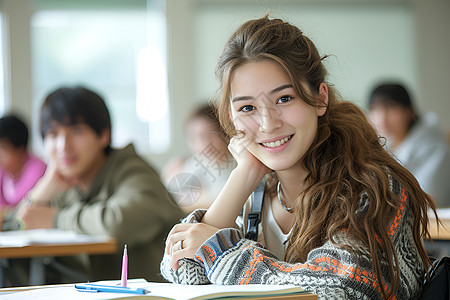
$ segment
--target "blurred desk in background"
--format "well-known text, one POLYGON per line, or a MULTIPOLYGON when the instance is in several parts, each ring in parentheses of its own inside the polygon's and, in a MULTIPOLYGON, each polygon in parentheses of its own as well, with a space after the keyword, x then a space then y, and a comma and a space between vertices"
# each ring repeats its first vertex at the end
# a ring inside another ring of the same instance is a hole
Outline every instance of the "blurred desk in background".
MULTIPOLYGON (((114 238, 101 236, 93 236, 79 235, 69 231, 64 231, 56 229, 40 229, 36 230, 0 232, 0 286, 4 286, 5 273, 8 269, 9 263, 8 259, 21 258, 30 258, 29 283, 31 285, 45 284, 45 265, 54 263, 54 257, 61 256, 73 256, 83 254, 95 255, 110 254, 117 252, 117 243, 114 238)), ((68 268, 64 271, 69 273, 72 271, 68 268)))
POLYGON ((437 210, 438 216, 443 224, 438 227, 434 215, 429 214, 429 230, 431 237, 433 241, 425 240, 424 243, 426 249, 429 255, 439 258, 445 256, 450 256, 450 208, 442 208, 437 210))
POLYGON ((432 218, 431 220, 430 218, 430 226, 429 228, 430 234, 433 240, 446 240, 450 241, 450 219, 441 219, 442 224, 443 225, 438 227, 436 223, 436 219, 432 218))

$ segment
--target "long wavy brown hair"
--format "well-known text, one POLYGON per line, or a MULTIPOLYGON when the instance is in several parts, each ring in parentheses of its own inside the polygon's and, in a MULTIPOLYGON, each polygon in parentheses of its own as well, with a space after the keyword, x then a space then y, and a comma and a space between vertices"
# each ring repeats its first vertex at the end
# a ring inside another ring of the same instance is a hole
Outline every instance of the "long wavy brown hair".
MULTIPOLYGON (((426 270, 431 263, 422 244, 422 238, 429 238, 427 210, 430 206, 435 211, 434 201, 421 188, 413 176, 384 150, 382 141, 359 108, 355 105, 341 100, 334 88, 329 85, 329 100, 326 113, 319 120, 318 130, 314 142, 303 158, 304 168, 309 172, 305 181, 307 187, 299 196, 294 208, 296 221, 290 237, 285 259, 290 262, 304 262, 311 250, 321 246, 328 240, 334 242, 333 237, 344 229, 355 238, 363 242, 370 251, 372 258, 372 266, 380 287, 385 287, 381 273, 381 265, 387 263, 390 275, 389 290, 381 289, 384 297, 390 298, 394 296, 400 282, 399 270, 396 252, 393 243, 388 234, 387 224, 392 222, 394 215, 401 205, 399 196, 391 192, 388 172, 401 183, 408 192, 410 200, 408 204, 414 218, 412 231, 415 243, 426 270), (365 191, 371 204, 363 216, 356 213, 361 204, 360 197, 365 191)), ((270 59, 278 63, 290 78, 297 94, 308 104, 316 107, 326 105, 318 98, 319 87, 327 75, 322 59, 312 41, 302 33, 299 28, 279 19, 270 19, 267 15, 262 18, 245 22, 229 39, 219 60, 216 73, 221 85, 217 103, 220 122, 229 136, 234 136, 238 134, 230 117, 230 82, 233 72, 240 66, 246 63, 270 59), (304 88, 305 83, 310 89, 304 88)), ((273 190, 273 182, 268 190, 273 190)))

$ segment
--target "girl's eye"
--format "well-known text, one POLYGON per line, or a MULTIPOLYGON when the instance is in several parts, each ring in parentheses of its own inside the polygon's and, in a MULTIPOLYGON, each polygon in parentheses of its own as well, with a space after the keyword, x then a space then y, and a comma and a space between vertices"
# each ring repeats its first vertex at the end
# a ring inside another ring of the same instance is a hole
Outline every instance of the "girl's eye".
POLYGON ((255 109, 255 107, 251 105, 244 105, 246 106, 242 106, 239 110, 239 111, 248 112, 249 112, 255 109))
POLYGON ((279 98, 277 103, 284 103, 288 102, 292 99, 294 98, 290 96, 283 96, 279 98))

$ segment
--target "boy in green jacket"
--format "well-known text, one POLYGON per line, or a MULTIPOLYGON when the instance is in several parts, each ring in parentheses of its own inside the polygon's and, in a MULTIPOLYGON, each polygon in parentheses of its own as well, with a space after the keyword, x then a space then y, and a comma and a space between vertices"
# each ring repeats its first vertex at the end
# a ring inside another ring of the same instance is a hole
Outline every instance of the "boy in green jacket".
MULTIPOLYGON (((46 173, 29 193, 27 201, 31 205, 22 205, 15 215, 25 229, 44 228, 56 228, 74 231, 81 234, 94 235, 106 235, 116 238, 119 246, 118 252, 113 255, 97 255, 89 257, 89 263, 82 268, 92 280, 118 279, 120 275, 122 248, 127 243, 130 256, 128 278, 144 278, 151 281, 162 281, 159 271, 159 263, 163 255, 164 239, 170 229, 183 216, 182 212, 170 197, 160 180, 158 175, 149 164, 137 155, 132 145, 119 149, 111 149, 111 125, 109 113, 103 99, 95 93, 83 87, 68 88, 64 86, 49 94, 42 105, 40 119, 40 128, 50 160, 46 173)), ((3 225, 3 229, 14 229, 14 222, 8 222, 3 225)))

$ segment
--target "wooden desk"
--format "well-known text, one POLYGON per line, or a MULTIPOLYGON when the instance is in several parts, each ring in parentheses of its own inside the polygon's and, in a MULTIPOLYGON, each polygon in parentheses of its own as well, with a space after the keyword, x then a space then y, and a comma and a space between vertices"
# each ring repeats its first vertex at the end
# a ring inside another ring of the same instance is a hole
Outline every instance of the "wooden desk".
POLYGON ((450 219, 446 218, 441 218, 442 225, 438 227, 435 218, 430 218, 429 230, 432 240, 424 240, 424 245, 427 252, 430 256, 436 258, 440 258, 444 256, 450 256, 450 219))
POLYGON ((111 254, 117 252, 117 242, 113 237, 108 240, 103 242, 76 243, 68 244, 40 244, 18 247, 0 246, 0 258, 26 258, 37 257, 60 256, 68 256, 82 254, 82 253, 89 254, 111 254))
POLYGON ((431 236, 433 240, 446 240, 450 241, 450 219, 441 219, 443 226, 439 226, 439 229, 436 224, 436 220, 433 218, 434 219, 430 219, 429 229, 431 236))
MULTIPOLYGON (((24 246, 0 246, 0 260, 3 266, 0 266, 0 286, 4 286, 4 266, 8 266, 8 259, 19 258, 31 258, 29 276, 29 285, 39 285, 45 283, 45 261, 53 260, 53 257, 62 256, 72 256, 82 254, 96 255, 101 254, 111 254, 117 252, 117 243, 114 238, 110 238, 103 241, 91 242, 58 243, 50 244, 35 244, 24 246)), ((70 269, 66 269, 69 273, 70 269)))

